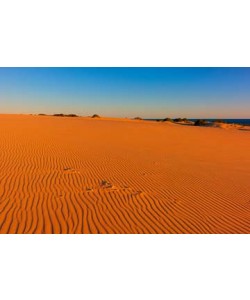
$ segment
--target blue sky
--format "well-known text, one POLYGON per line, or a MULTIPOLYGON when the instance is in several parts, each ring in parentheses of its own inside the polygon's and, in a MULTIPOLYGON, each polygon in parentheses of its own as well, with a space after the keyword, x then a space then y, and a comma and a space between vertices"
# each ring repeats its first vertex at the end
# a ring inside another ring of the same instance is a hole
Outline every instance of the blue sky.
POLYGON ((199 118, 250 118, 250 68, 0 68, 0 113, 74 113, 82 115, 90 115, 96 113, 104 116, 125 117, 132 117, 139 116, 147 118, 176 117, 199 118))

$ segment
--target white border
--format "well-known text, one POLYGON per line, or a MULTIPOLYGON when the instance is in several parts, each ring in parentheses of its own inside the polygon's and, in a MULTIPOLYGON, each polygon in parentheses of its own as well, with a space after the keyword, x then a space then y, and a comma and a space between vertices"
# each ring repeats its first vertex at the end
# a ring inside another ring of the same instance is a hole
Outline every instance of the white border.
POLYGON ((0 261, 1 269, 0 273, 1 291, 1 299, 76 299, 155 299, 159 300, 172 299, 202 299, 206 300, 233 299, 248 300, 250 296, 248 274, 250 266, 249 253, 249 243, 244 235, 231 236, 223 235, 104 235, 56 235, 41 236, 37 235, 26 235, 1 237, 0 261))
POLYGON ((250 66, 249 22, 249 1, 245 0, 188 0, 119 0, 70 0, 21 0, 6 0, 0 2, 0 31, 1 35, 0 66, 163 66, 250 66))
MULTIPOLYGON (((250 24, 248 1, 194 0, 159 1, 115 0, 68 1, 64 0, 8 0, 0 2, 0 66, 250 66, 249 32, 250 24)), ((249 299, 250 294, 248 286, 249 258, 249 235, 231 235, 167 236, 163 235, 121 236, 10 236, 0 236, 0 273, 1 299, 7 300, 11 299, 89 299, 158 299, 214 299, 249 299)))

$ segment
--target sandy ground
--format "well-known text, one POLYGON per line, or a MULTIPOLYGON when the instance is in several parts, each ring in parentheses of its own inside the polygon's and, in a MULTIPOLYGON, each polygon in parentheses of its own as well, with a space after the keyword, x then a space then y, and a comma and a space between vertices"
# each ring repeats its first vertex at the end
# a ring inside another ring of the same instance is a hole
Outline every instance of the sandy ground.
POLYGON ((43 116, 0 115, 0 233, 250 233, 250 131, 246 130, 185 126, 176 124, 119 119, 67 118, 43 116))

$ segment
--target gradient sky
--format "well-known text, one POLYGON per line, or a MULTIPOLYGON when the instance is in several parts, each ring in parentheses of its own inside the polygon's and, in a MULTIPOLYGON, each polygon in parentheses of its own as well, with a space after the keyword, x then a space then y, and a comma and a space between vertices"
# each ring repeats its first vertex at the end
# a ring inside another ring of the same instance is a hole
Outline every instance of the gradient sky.
POLYGON ((95 113, 105 116, 124 117, 133 117, 138 116, 146 118, 176 117, 199 118, 250 118, 250 68, 0 68, 0 113, 75 113, 81 115, 91 115, 95 113))

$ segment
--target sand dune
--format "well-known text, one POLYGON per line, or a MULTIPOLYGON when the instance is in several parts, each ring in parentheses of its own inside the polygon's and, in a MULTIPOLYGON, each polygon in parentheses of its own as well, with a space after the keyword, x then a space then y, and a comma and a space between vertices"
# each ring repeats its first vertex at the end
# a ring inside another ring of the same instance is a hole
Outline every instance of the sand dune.
POLYGON ((249 127, 247 126, 246 126, 238 124, 234 124, 220 123, 216 123, 216 122, 212 124, 212 127, 215 127, 223 129, 242 129, 240 130, 245 129, 245 130, 249 127))
POLYGON ((250 157, 248 149, 250 148, 250 131, 244 130, 184 126, 173 124, 132 120, 77 118, 62 118, 43 116, 0 115, 0 233, 250 233, 250 157))

